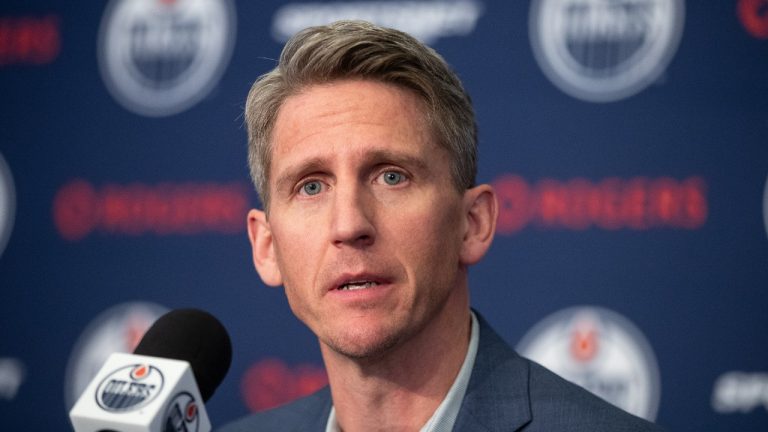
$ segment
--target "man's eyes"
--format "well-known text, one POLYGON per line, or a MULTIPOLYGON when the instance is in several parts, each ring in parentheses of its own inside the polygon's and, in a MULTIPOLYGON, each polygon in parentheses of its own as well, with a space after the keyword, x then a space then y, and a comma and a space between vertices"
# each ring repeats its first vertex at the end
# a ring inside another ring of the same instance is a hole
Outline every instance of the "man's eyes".
MULTIPOLYGON (((396 186, 407 181, 408 177, 402 172, 393 170, 386 170, 376 176, 374 183, 382 184, 390 186, 396 186)), ((298 190, 298 194, 304 196, 314 196, 324 191, 327 186, 322 180, 309 180, 300 184, 298 190)))

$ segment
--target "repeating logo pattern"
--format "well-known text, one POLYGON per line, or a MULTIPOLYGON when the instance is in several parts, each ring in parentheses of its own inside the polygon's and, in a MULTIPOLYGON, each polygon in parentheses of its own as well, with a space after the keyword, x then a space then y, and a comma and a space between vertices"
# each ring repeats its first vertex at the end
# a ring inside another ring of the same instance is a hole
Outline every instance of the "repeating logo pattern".
POLYGON ((536 59, 548 78, 564 92, 574 97, 591 102, 607 102, 619 100, 638 93, 658 78, 665 69, 677 49, 683 27, 684 5, 683 0, 534 0, 530 11, 529 26, 530 38, 536 59))
POLYGON ((655 419, 659 404, 660 386, 657 362, 649 344, 637 328, 621 315, 603 308, 593 307, 574 307, 557 312, 544 319, 527 333, 518 345, 518 351, 523 355, 543 365, 566 379, 579 385, 628 412, 650 420, 655 419))
POLYGON ((167 116, 186 110, 204 98, 217 83, 230 59, 235 37, 235 12, 231 0, 212 1, 208 0, 111 0, 102 21, 98 51, 102 76, 110 92, 127 109, 146 116, 167 116))

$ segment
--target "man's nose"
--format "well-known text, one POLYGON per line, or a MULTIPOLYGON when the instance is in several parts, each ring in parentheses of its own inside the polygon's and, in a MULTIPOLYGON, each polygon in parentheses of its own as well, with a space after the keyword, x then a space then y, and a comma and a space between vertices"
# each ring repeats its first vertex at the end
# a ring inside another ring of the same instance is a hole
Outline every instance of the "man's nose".
POLYGON ((364 247, 373 244, 375 237, 375 227, 373 222, 375 215, 375 204, 372 199, 360 185, 337 187, 334 199, 332 218, 332 240, 335 246, 347 245, 358 247, 364 247))

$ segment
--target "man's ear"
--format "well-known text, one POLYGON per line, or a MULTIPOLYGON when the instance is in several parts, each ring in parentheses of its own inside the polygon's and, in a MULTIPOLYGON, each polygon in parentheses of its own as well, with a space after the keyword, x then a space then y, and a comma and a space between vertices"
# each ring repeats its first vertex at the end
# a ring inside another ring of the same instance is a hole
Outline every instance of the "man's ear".
POLYGON ((255 267, 261 278, 264 283, 270 286, 278 286, 282 285, 282 278, 276 258, 274 248, 274 240, 270 225, 263 211, 253 209, 248 212, 247 226, 248 230, 248 235, 252 248, 252 256, 255 267))
POLYGON ((495 192, 490 185, 482 184, 465 191, 463 199, 463 206, 465 221, 465 231, 460 256, 461 264, 470 265, 477 263, 485 255, 491 244, 494 236, 498 212, 498 205, 495 192))

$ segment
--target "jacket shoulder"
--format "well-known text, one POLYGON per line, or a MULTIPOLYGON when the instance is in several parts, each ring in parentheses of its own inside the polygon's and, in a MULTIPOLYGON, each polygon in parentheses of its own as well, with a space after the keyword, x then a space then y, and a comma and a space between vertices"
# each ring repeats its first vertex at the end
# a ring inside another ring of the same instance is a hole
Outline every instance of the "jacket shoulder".
POLYGON ((525 359, 529 363, 531 408, 533 421, 531 431, 538 430, 550 430, 632 432, 662 432, 662 428, 641 418, 635 416, 615 406, 596 396, 583 388, 566 380, 535 362, 525 359))
POLYGON ((315 393, 282 406, 261 412, 252 414, 236 420, 216 429, 217 432, 230 432, 293 431, 324 431, 330 411, 331 405, 330 390, 326 387, 315 393))
POLYGON ((511 346, 498 335, 482 317, 478 315, 480 326, 480 345, 462 409, 457 420, 457 430, 470 430, 544 432, 564 431, 579 432, 660 432, 662 428, 616 407, 579 386, 566 380, 541 365, 517 354, 511 346))

